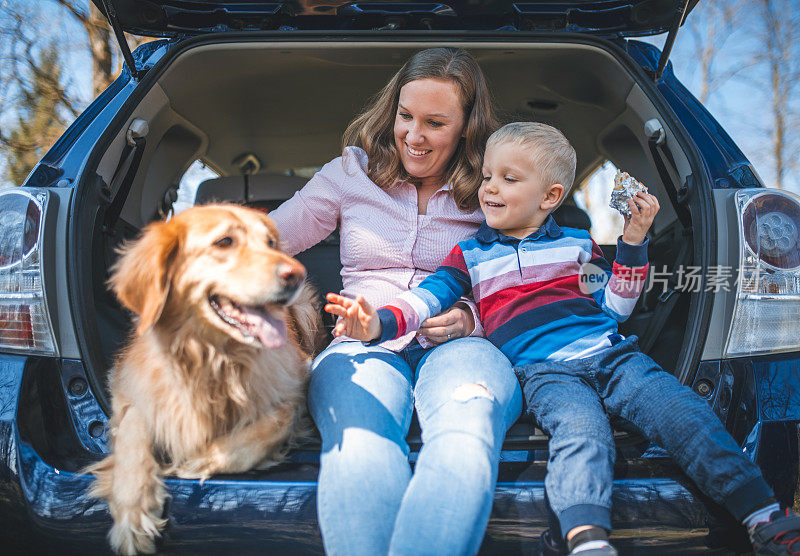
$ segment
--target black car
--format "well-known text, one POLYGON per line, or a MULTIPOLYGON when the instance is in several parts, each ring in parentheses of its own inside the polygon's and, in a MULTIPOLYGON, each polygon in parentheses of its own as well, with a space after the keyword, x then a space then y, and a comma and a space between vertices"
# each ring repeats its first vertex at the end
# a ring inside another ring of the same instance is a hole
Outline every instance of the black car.
MULTIPOLYGON (((708 402, 747 455, 757 462, 783 505, 794 506, 797 494, 800 399, 800 198, 765 186, 729 135, 673 75, 666 57, 694 0, 600 0, 514 3, 510 0, 455 0, 450 3, 299 1, 276 3, 204 0, 95 0, 119 36, 127 64, 121 76, 85 110, 20 185, 0 190, 0 530, 3 553, 82 553, 108 550, 104 536, 112 523, 104 503, 86 497, 91 478, 78 472, 107 452, 105 425, 110 411, 105 383, 111 360, 124 341, 132 320, 105 287, 116 247, 150 221, 170 214, 182 174, 198 159, 222 176, 200 183, 195 202, 216 198, 272 209, 304 184, 303 174, 339 155, 342 131, 367 100, 414 51, 436 45, 461 46, 474 55, 487 77, 497 105, 507 119, 541 120, 562 129, 577 150, 579 181, 608 160, 646 182, 663 206, 650 233, 651 287, 620 332, 639 336, 642 349, 708 402), (165 38, 128 51, 122 31, 165 38), (664 52, 629 37, 669 32, 664 52)), ((320 445, 311 443, 292 453, 288 462, 268 471, 215 477, 205 482, 169 478, 168 526, 161 544, 165 553, 322 553, 315 504, 320 445)), ((729 515, 706 499, 658 447, 648 445, 635 431, 620 429, 613 495, 614 544, 624 553, 689 553, 708 549, 749 550, 745 534, 729 515)), ((549 522, 543 483, 547 458, 547 437, 522 420, 511 429, 504 445, 493 511, 481 553, 528 553, 549 522)), ((322 293, 340 288, 338 239, 336 234, 299 256, 322 293)), ((589 227, 588 215, 575 206, 566 206, 556 219, 567 226, 589 227)), ((411 446, 419 448, 418 429, 411 431, 411 446)), ((603 245, 604 253, 613 260, 615 245, 603 245)))

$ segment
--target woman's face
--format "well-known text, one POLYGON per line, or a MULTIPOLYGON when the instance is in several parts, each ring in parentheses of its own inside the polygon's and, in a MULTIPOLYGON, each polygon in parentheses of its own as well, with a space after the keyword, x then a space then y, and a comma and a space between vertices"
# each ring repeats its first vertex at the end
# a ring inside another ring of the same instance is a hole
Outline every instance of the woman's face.
POLYGON ((403 86, 400 90, 399 100, 394 127, 395 144, 406 172, 413 177, 421 179, 423 185, 432 184, 442 185, 442 176, 456 149, 463 132, 465 121, 457 85, 451 81, 425 78, 412 81, 403 86))

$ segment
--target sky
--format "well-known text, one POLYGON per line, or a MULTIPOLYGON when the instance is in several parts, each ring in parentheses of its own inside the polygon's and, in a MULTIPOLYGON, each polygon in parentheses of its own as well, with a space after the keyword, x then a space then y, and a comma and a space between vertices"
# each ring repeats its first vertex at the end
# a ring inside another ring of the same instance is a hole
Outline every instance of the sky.
MULTIPOLYGON (((745 23, 727 32, 730 36, 721 50, 716 66, 722 70, 737 69, 737 74, 709 96, 706 106, 748 157, 768 187, 774 183, 774 175, 768 153, 769 117, 766 92, 758 84, 765 80, 756 67, 748 66, 748 62, 761 48, 755 32, 745 23)), ((45 28, 66 47, 63 51, 64 74, 69 76, 68 90, 87 106, 91 99, 91 64, 85 32, 80 25, 52 0, 23 2, 39 20, 36 28, 45 28)), ((679 31, 671 59, 676 76, 694 93, 699 96, 700 74, 697 68, 697 46, 687 24, 679 31)), ((187 195, 200 179, 207 177, 209 173, 195 167, 186 178, 192 183, 183 185, 179 204, 188 205, 187 195)), ((800 177, 796 171, 790 173, 784 188, 800 194, 800 177)), ((702 23, 708 16, 702 1, 689 16, 702 23)), ((613 176, 614 168, 604 168, 593 179, 607 185, 608 176, 613 176)), ((642 39, 661 48, 666 38, 666 34, 642 39)), ((0 0, 0 6, 7 4, 10 0, 0 0)), ((795 91, 795 99, 800 95, 795 91)))

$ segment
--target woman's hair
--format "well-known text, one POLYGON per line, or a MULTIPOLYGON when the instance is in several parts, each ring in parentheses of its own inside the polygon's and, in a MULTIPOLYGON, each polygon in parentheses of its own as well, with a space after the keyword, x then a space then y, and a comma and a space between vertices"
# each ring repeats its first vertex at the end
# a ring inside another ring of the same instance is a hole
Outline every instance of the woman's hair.
POLYGON ((453 199, 461 210, 473 210, 478 207, 477 193, 481 182, 482 161, 487 138, 498 127, 485 78, 475 59, 461 48, 440 47, 420 51, 412 56, 371 101, 365 111, 353 120, 343 135, 343 148, 351 145, 363 148, 368 158, 368 175, 373 182, 383 188, 389 188, 398 180, 414 181, 402 165, 394 140, 394 126, 401 87, 412 81, 427 78, 451 81, 457 85, 465 119, 464 136, 459 143, 444 172, 444 183, 451 183, 453 199))

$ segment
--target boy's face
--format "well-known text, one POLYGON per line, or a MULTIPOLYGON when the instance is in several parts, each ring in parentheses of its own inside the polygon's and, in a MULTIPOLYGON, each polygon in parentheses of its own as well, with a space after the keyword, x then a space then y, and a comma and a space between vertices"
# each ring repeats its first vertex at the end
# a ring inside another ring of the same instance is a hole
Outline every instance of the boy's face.
POLYGON ((532 147, 510 142, 505 142, 489 146, 485 153, 483 167, 483 179, 478 193, 479 201, 488 225, 506 235, 521 239, 536 231, 544 222, 550 211, 558 205, 564 188, 559 184, 544 184, 534 166, 532 147))

